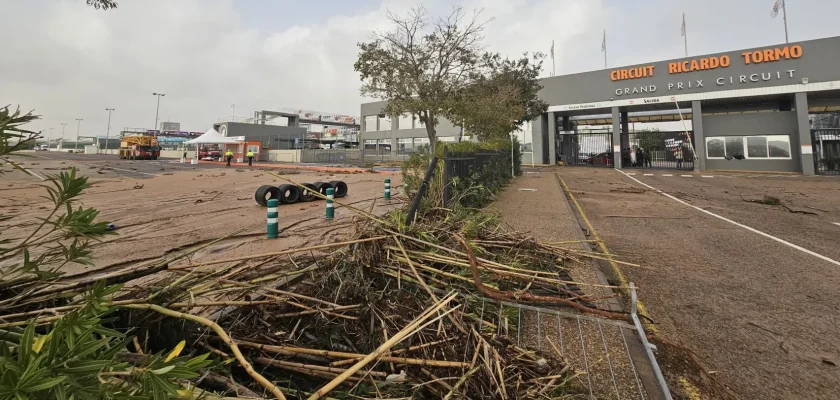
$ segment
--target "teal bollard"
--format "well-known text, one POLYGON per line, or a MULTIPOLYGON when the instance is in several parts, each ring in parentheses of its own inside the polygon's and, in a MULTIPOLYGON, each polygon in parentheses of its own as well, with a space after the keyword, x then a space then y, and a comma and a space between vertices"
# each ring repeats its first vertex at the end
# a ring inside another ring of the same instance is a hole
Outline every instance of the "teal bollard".
POLYGON ((278 200, 274 199, 270 199, 267 203, 267 239, 274 239, 278 238, 278 200))
POLYGON ((334 220, 334 205, 333 201, 334 197, 334 188, 326 188, 326 195, 327 198, 326 203, 326 220, 334 220))
POLYGON ((385 200, 390 200, 391 194, 391 185, 390 178, 386 178, 385 180, 384 197, 385 200))

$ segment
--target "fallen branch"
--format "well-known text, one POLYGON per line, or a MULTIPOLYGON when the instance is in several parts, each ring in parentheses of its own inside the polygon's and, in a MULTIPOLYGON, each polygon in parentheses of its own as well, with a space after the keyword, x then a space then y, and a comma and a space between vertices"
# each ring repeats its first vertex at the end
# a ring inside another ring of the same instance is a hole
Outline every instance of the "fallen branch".
POLYGON ((496 300, 514 302, 526 302, 556 304, 563 304, 582 311, 608 318, 630 321, 630 318, 625 314, 606 311, 594 308, 587 307, 566 298, 551 296, 539 296, 528 293, 514 292, 507 292, 488 288, 483 284, 478 271, 478 263, 471 247, 464 238, 457 234, 452 235, 460 242, 468 254, 472 271, 474 283, 478 289, 489 297, 496 300))
POLYGON ((202 317, 175 311, 151 304, 134 304, 122 306, 123 308, 153 311, 170 317, 187 320, 201 324, 211 329, 226 343, 233 353, 239 363, 252 378, 274 395, 276 399, 281 400, 286 399, 282 392, 274 385, 264 377, 254 370, 250 363, 244 358, 237 345, 230 337, 223 328, 214 322, 202 317))
MULTIPOLYGON (((381 345, 373 352, 369 354, 348 369, 343 373, 328 383, 309 397, 308 400, 317 400, 329 393, 333 389, 349 377, 395 345, 424 327, 423 323, 454 299, 455 299, 458 293, 452 293, 440 301, 437 302, 425 311, 410 324, 395 334, 387 341, 381 345)), ((447 312, 431 321, 433 322, 450 313, 447 312)), ((450 312, 456 309, 452 308, 450 312)))

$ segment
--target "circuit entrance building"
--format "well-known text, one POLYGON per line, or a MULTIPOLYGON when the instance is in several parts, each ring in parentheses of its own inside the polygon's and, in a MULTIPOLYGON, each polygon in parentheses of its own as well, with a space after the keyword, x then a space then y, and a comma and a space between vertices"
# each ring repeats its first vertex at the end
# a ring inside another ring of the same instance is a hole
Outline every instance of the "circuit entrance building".
MULTIPOLYGON (((825 135, 812 131, 810 115, 840 111, 840 36, 822 39, 621 67, 542 79, 540 97, 549 104, 549 110, 532 124, 533 157, 536 163, 553 165, 559 161, 569 164, 585 163, 621 168, 647 166, 636 161, 636 154, 661 162, 676 161, 667 165, 685 169, 795 172, 810 175, 823 170, 823 164, 840 155, 825 153, 831 144, 823 141, 825 135), (629 129, 632 123, 637 123, 690 120, 676 132, 655 133, 655 141, 629 129), (577 128, 584 125, 605 125, 610 128, 598 138, 577 128), (632 151, 633 161, 627 156, 632 151)), ((387 132, 370 125, 382 126, 375 115, 384 103, 362 104, 362 137, 365 142, 376 139, 398 139, 413 132, 389 121, 387 132)), ((450 136, 457 129, 444 121, 438 136, 450 136)))

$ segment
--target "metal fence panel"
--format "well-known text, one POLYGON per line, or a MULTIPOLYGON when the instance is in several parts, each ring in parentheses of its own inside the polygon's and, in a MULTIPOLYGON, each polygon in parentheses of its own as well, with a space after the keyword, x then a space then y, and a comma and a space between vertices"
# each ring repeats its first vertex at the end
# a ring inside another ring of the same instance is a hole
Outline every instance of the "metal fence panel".
POLYGON ((812 144, 814 151, 813 153, 816 173, 820 175, 840 175, 840 129, 816 129, 812 131, 812 144))
POLYGON ((621 168, 658 168, 684 170, 694 170, 695 155, 691 131, 650 131, 648 132, 637 132, 629 134, 627 143, 622 143, 622 149, 621 153, 622 159, 621 168))
POLYGON ((612 137, 612 133, 586 133, 582 134, 566 134, 560 135, 560 139, 558 145, 559 159, 566 165, 583 165, 607 167, 613 168, 612 137))

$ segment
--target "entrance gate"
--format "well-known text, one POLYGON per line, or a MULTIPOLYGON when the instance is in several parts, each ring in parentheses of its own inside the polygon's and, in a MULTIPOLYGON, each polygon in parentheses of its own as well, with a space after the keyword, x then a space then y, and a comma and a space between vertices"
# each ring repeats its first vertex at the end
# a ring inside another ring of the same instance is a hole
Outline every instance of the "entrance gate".
POLYGON ((558 160, 562 161, 565 165, 583 165, 605 167, 614 167, 612 149, 612 133, 560 133, 557 139, 557 150, 558 160))
POLYGON ((621 149, 622 160, 621 168, 654 168, 684 170, 694 170, 695 156, 691 131, 644 131, 629 134, 623 138, 621 149))
POLYGON ((811 131, 813 152, 815 167, 815 172, 819 175, 840 175, 840 129, 815 129, 811 131))

